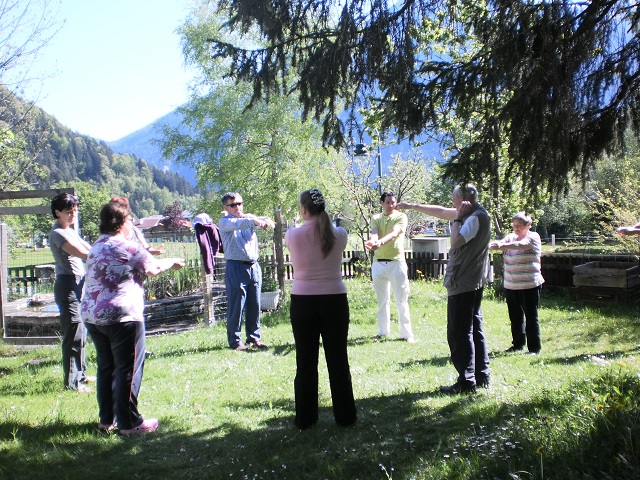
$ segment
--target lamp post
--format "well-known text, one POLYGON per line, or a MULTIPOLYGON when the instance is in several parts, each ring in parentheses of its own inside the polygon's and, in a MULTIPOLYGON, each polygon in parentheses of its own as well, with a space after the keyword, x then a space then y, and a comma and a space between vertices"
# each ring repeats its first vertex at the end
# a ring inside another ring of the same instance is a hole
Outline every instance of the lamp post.
MULTIPOLYGON (((381 168, 381 155, 380 146, 378 143, 377 148, 377 156, 378 184, 378 191, 381 196, 382 190, 381 179, 382 175, 381 168)), ((357 143, 354 148, 354 156, 369 156, 369 153, 367 145, 362 143, 357 143)))

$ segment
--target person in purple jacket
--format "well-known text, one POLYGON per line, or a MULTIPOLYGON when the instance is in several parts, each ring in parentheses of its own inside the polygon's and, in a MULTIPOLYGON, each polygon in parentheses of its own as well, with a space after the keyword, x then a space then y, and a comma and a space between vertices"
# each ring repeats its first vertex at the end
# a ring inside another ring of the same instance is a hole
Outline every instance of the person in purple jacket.
POLYGON ((350 318, 346 287, 342 279, 341 267, 342 255, 347 243, 347 232, 341 227, 334 227, 326 211, 325 199, 317 188, 300 193, 300 213, 304 221, 299 227, 289 229, 285 236, 285 242, 290 252, 294 273, 294 278, 291 294, 290 316, 296 347, 296 374, 294 383, 295 397, 295 424, 301 429, 311 428, 318 420, 318 362, 320 337, 323 345, 329 376, 334 418, 340 426, 349 426, 356 422, 357 416, 347 352, 347 341, 350 318))

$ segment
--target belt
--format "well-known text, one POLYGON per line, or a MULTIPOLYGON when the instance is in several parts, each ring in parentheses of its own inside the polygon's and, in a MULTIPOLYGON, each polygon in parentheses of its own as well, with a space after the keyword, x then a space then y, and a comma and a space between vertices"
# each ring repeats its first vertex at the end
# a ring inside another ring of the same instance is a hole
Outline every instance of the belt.
POLYGON ((376 259, 376 261, 381 262, 388 262, 397 261, 394 259, 376 259))
POLYGON ((256 261, 245 261, 241 260, 229 259, 229 261, 232 261, 242 263, 246 265, 252 265, 256 263, 256 261))

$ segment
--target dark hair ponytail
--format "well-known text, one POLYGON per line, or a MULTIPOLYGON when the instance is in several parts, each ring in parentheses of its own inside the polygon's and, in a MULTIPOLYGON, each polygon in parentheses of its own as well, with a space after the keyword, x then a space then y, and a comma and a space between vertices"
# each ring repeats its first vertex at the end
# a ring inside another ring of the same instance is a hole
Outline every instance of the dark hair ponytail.
POLYGON ((318 218, 316 225, 316 235, 320 241, 323 258, 326 258, 335 245, 336 241, 335 229, 329 216, 325 210, 325 200, 319 189, 312 189, 303 191, 300 195, 300 205, 305 208, 310 215, 318 218))

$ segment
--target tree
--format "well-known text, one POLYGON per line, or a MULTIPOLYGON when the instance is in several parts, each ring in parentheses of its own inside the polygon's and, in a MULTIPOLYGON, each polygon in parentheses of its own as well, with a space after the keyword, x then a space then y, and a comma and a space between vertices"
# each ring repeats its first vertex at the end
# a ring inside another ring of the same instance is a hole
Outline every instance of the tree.
MULTIPOLYGON (((640 146, 637 139, 631 138, 627 141, 629 147, 625 155, 615 158, 606 157, 597 163, 586 188, 585 201, 585 206, 592 215, 592 230, 604 236, 612 236, 619 226, 636 224, 640 215, 640 146)), ((618 236, 622 243, 629 251, 638 252, 637 236, 626 237, 618 236)))
MULTIPOLYGON (((339 185, 330 191, 332 196, 337 201, 336 216, 347 222, 350 230, 355 232, 361 242, 362 250, 365 250, 364 244, 370 237, 370 222, 373 215, 380 212, 380 196, 375 164, 376 156, 348 154, 339 158, 331 165, 335 175, 339 180, 339 185)), ((424 202, 430 190, 436 190, 434 171, 426 167, 428 163, 423 157, 421 151, 410 151, 406 157, 394 154, 388 174, 384 174, 380 180, 382 184, 381 191, 392 191, 396 194, 398 201, 413 201, 424 202)), ((405 234, 411 234, 411 227, 405 234)))
POLYGON ((338 116, 344 103, 349 109, 371 104, 381 107, 384 129, 396 128, 399 135, 413 137, 424 132, 438 132, 448 112, 454 112, 461 122, 478 132, 474 142, 461 146, 447 161, 444 174, 458 182, 482 178, 494 185, 519 177, 530 197, 545 200, 545 192, 559 193, 566 190, 573 172, 584 180, 597 158, 623 144, 623 134, 627 126, 639 132, 640 66, 638 59, 640 8, 623 0, 602 0, 587 2, 524 2, 512 0, 405 0, 397 3, 374 0, 294 0, 287 2, 244 0, 220 0, 220 8, 229 19, 225 32, 211 37, 212 57, 228 60, 227 72, 236 79, 253 83, 253 103, 286 91, 297 94, 305 118, 311 116, 323 123, 323 141, 341 148, 345 143, 345 125, 338 116), (432 24, 447 30, 450 46, 459 48, 460 55, 443 55, 427 41, 432 24), (257 29, 263 42, 247 47, 224 35, 228 32, 243 33, 257 29), (470 41, 477 43, 468 55, 464 55, 470 41), (506 164, 500 154, 504 151, 508 154, 506 164))
POLYGON ((168 231, 180 231, 183 227, 183 210, 181 206, 179 201, 174 201, 174 202, 166 206, 163 212, 164 217, 161 222, 165 227, 168 231))
POLYGON ((199 9, 181 29, 187 61, 197 67, 200 73, 200 81, 189 102, 178 110, 184 120, 176 127, 166 125, 161 128, 162 138, 158 141, 165 157, 175 158, 178 162, 196 167, 199 185, 216 193, 212 200, 203 205, 203 209, 218 213, 221 209, 220 200, 223 193, 229 191, 240 191, 251 213, 273 216, 274 209, 282 209, 284 214, 297 211, 297 193, 312 186, 323 187, 326 167, 335 153, 322 148, 318 126, 302 121, 297 102, 285 96, 273 96, 270 103, 255 102, 251 111, 246 110, 252 94, 251 85, 245 82, 234 84, 224 80, 220 74, 220 64, 210 57, 206 39, 219 28, 220 19, 209 10, 207 2, 203 2, 199 9))
POLYGON ((3 167, 0 173, 0 188, 11 190, 24 188, 29 184, 28 173, 39 175, 39 170, 33 166, 38 149, 27 150, 26 138, 31 136, 33 145, 39 145, 45 130, 45 125, 35 125, 29 120, 34 114, 32 103, 26 107, 18 105, 10 92, 15 92, 35 80, 30 73, 31 66, 37 61, 39 53, 59 30, 60 26, 56 17, 55 3, 48 0, 31 0, 27 1, 12 0, 2 2, 0 9, 0 119, 0 157, 3 167))

